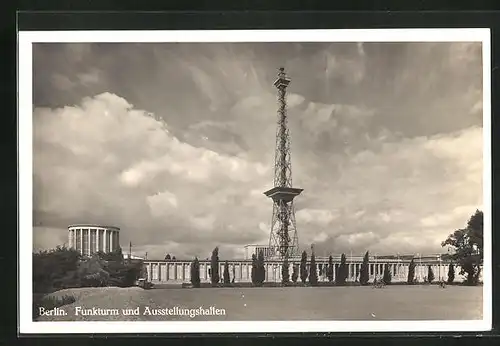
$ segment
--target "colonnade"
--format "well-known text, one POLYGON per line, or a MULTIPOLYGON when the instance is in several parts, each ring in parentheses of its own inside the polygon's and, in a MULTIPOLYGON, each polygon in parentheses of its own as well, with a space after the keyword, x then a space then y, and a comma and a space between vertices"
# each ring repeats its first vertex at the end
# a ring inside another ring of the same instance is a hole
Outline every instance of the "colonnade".
MULTIPOLYGON (((154 283, 179 283, 190 282, 191 276, 191 261, 167 260, 158 261, 148 260, 144 262, 146 268, 148 280, 154 283)), ((388 264, 392 277, 392 282, 398 282, 407 281, 410 261, 387 260, 369 263, 368 269, 369 273, 369 280, 373 281, 375 277, 380 278, 383 276, 385 265, 388 264)), ((415 278, 419 281, 423 281, 427 274, 429 265, 432 267, 436 281, 442 279, 446 280, 448 276, 448 263, 442 262, 435 261, 428 263, 424 262, 420 263, 415 263, 415 278)), ((251 282, 251 278, 252 262, 247 260, 234 260, 228 261, 229 271, 231 281, 238 282, 251 282)), ((282 267, 283 263, 278 261, 267 261, 265 264, 265 282, 280 282, 282 279, 282 267)), ((200 278, 201 282, 210 282, 211 264, 209 260, 199 260, 200 278)), ((348 276, 347 281, 358 281, 361 267, 361 261, 347 263, 348 267, 348 276)), ((328 260, 316 262, 319 281, 328 281, 327 272, 328 260)), ((293 265, 300 266, 300 261, 294 261, 289 263, 289 274, 291 278, 293 271, 293 265)), ((219 262, 219 277, 223 277, 225 262, 219 262)), ((459 269, 455 268, 455 280, 460 281, 464 278, 459 275, 459 269)), ((337 270, 334 270, 334 280, 340 263, 334 263, 337 270)), ((307 268, 309 274, 309 262, 307 268)), ((300 272, 298 281, 300 281, 300 272)))
POLYGON ((78 251, 81 255, 88 256, 99 251, 106 252, 111 252, 118 248, 119 248, 119 228, 108 226, 75 225, 68 227, 68 235, 69 247, 78 251))

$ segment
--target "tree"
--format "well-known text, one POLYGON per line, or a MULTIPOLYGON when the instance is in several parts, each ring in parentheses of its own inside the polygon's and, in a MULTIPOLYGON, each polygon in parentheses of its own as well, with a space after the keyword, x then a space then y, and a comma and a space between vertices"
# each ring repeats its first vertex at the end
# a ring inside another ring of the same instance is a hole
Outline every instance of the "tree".
POLYGON ((383 280, 383 282, 387 285, 389 285, 391 283, 392 279, 392 274, 390 270, 390 268, 388 263, 386 263, 384 267, 383 280))
POLYGON ((309 278, 309 282, 312 286, 316 286, 318 282, 317 266, 316 265, 314 251, 311 255, 310 268, 309 278))
POLYGON ((455 269, 453 263, 450 263, 449 266, 448 272, 448 276, 447 283, 449 284, 453 283, 453 282, 455 278, 455 269))
POLYGON ((450 258, 460 265, 461 268, 460 275, 466 274, 466 283, 469 285, 474 285, 478 284, 481 270, 481 266, 483 263, 483 223, 484 219, 483 212, 478 209, 468 220, 466 228, 457 230, 453 233, 449 235, 447 239, 440 244, 443 246, 451 246, 455 248, 455 252, 450 258))
POLYGON ((285 284, 285 285, 289 283, 289 278, 290 280, 289 273, 289 264, 288 259, 289 258, 285 257, 282 266, 282 283, 285 284))
POLYGON ((333 277, 334 269, 333 259, 331 255, 330 254, 329 258, 327 270, 327 273, 328 281, 331 282, 333 281, 333 277))
POLYGON ((123 263, 124 260, 122 251, 121 247, 119 248, 118 248, 113 251, 105 253, 103 252, 98 252, 96 255, 101 259, 108 262, 119 263, 123 263))
MULTIPOLYGON (((89 258, 84 261, 80 262, 78 269, 78 275, 80 278, 80 282, 82 286, 87 287, 102 287, 107 286, 110 282, 110 273, 104 269, 108 266, 105 261, 99 258, 97 254, 89 258)), ((121 286, 118 283, 117 286, 121 286)))
POLYGON ((165 257, 165 260, 170 260, 171 258, 170 254, 167 253, 165 257))
POLYGON ((198 288, 200 287, 200 276, 199 265, 199 261, 196 256, 194 260, 191 264, 191 282, 193 286, 193 287, 198 288))
POLYGON ((341 256, 341 262, 339 267, 338 268, 338 272, 336 276, 336 284, 339 285, 345 285, 347 277, 348 277, 348 268, 346 260, 346 255, 343 253, 341 256))
POLYGON ((415 267, 416 267, 413 257, 410 263, 408 270, 408 274, 407 283, 410 284, 414 284, 415 282, 415 267))
POLYGON ((111 286, 126 287, 133 286, 135 282, 141 275, 143 271, 143 262, 135 260, 125 261, 122 254, 121 247, 109 253, 98 252, 88 259, 83 260, 78 252, 73 249, 68 249, 64 247, 58 247, 49 251, 45 251, 33 254, 33 276, 34 292, 45 293, 66 288, 82 287, 83 286, 92 287, 111 286))
POLYGON ((359 280, 361 285, 367 285, 369 281, 369 252, 367 251, 364 256, 360 271, 360 276, 359 280))
POLYGON ((292 280, 295 284, 296 283, 298 279, 299 273, 299 266, 296 264, 293 265, 292 280))
POLYGON ((215 247, 212 253, 211 260, 211 282, 213 286, 215 286, 219 283, 220 279, 219 270, 219 260, 218 251, 219 251, 218 247, 215 247))
POLYGON ((225 261, 224 268, 223 276, 224 284, 226 286, 230 284, 230 279, 229 266, 228 261, 225 261))
POLYGON ((252 284, 256 286, 257 284, 258 271, 257 258, 255 254, 252 254, 252 267, 251 276, 252 284))
POLYGON ((257 284, 258 286, 262 286, 265 280, 265 265, 264 256, 262 251, 260 251, 257 258, 257 284))
POLYGON ((143 269, 143 261, 124 261, 121 249, 120 247, 119 249, 104 256, 108 259, 101 259, 104 263, 104 268, 109 274, 109 280, 108 285, 112 286, 125 287, 129 287, 134 285, 136 280, 142 275, 143 269))
POLYGON ((431 266, 429 264, 428 269, 427 281, 430 285, 433 282, 435 278, 433 270, 431 266))
POLYGON ((78 270, 81 256, 76 250, 65 247, 58 247, 49 251, 42 251, 37 253, 33 253, 32 261, 33 265, 32 269, 33 291, 39 293, 45 293, 65 288, 80 287, 80 279, 78 275, 78 270))
POLYGON ((174 256, 172 256, 172 260, 176 260, 176 257, 174 256))
POLYGON ((306 281, 308 276, 307 269, 307 255, 306 251, 303 251, 300 264, 300 277, 303 284, 305 284, 306 281))

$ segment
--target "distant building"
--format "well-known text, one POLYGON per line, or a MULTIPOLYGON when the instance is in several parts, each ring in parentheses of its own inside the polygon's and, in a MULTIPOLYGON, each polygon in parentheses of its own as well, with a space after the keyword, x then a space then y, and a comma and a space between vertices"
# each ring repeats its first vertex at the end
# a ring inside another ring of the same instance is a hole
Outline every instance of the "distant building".
POLYGON ((247 245, 244 247, 245 251, 245 260, 251 259, 253 254, 258 255, 260 251, 261 252, 263 253, 265 259, 273 256, 274 254, 273 249, 267 245, 262 245, 250 244, 252 245, 247 245))
POLYGON ((99 251, 106 252, 110 252, 120 249, 119 236, 120 228, 113 226, 96 225, 86 224, 76 224, 68 226, 68 233, 69 247, 74 249, 84 256, 90 256, 99 251))
POLYGON ((145 258, 140 256, 125 254, 123 254, 124 259, 139 260, 144 260, 145 258))

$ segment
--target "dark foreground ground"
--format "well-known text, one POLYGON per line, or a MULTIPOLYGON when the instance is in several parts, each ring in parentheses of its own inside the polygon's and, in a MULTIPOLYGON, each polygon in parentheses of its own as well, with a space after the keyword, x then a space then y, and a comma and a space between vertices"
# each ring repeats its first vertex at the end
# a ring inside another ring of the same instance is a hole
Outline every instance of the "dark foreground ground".
POLYGON ((161 289, 143 290, 139 288, 112 288, 74 289, 55 292, 56 297, 71 294, 77 299, 74 303, 61 307, 67 314, 66 316, 41 316, 38 321, 60 321, 85 320, 89 321, 130 320, 156 321, 161 320, 463 320, 482 319, 482 287, 449 286, 444 289, 434 286, 393 286, 377 289, 370 287, 302 287, 280 288, 221 288, 199 289, 161 289), (144 315, 145 308, 155 309, 180 308, 195 309, 201 307, 205 309, 212 307, 225 310, 225 316, 198 316, 191 319, 189 316, 162 316, 144 315), (94 307, 104 309, 119 309, 119 316, 91 316, 75 315, 75 307, 90 309, 94 307), (139 307, 139 316, 125 316, 121 310, 125 308, 135 309, 139 307))

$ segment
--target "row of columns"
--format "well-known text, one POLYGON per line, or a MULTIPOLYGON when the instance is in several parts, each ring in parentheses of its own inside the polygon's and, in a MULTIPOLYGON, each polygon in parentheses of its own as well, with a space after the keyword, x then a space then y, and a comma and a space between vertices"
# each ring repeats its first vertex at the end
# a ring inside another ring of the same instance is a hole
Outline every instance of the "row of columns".
POLYGON ((69 247, 77 250, 83 255, 90 255, 98 251, 109 252, 113 251, 116 245, 115 242, 119 242, 117 230, 100 228, 76 228, 69 230, 69 247), (84 249, 84 230, 87 233, 85 237, 87 241, 85 245, 85 252, 84 249), (92 239, 95 239, 94 247, 92 247, 92 239), (103 237, 102 242, 102 246, 100 246, 101 242, 101 232, 103 237), (78 246, 77 237, 79 238, 79 244, 78 246), (95 234, 95 237, 92 237, 92 234, 95 234))
MULTIPOLYGON (((190 282, 191 270, 191 262, 185 261, 145 261, 148 280, 154 282, 190 282)), ((240 282, 251 282, 252 263, 248 261, 232 261, 228 263, 230 276, 231 281, 240 282)), ((265 263, 265 281, 272 282, 279 282, 282 278, 282 263, 278 262, 265 263)), ((409 263, 400 263, 394 262, 389 264, 389 269, 391 272, 393 281, 406 281, 408 276, 409 263)), ((370 281, 376 277, 381 278, 384 272, 386 263, 370 263, 368 268, 370 281)), ((448 264, 431 264, 435 277, 436 281, 442 278, 447 280, 448 264)), ((359 275, 361 267, 361 263, 348 263, 348 281, 354 281, 359 280, 359 275)), ((200 262, 200 278, 202 282, 206 282, 210 281, 210 270, 211 264, 208 260, 207 262, 200 262)), ((428 264, 416 264, 415 273, 416 278, 421 281, 427 276, 428 270, 428 264)), ((327 281, 327 273, 325 269, 329 263, 317 263, 318 277, 320 281, 327 281)), ((224 263, 219 263, 219 275, 222 279, 224 270, 224 263)), ((294 264, 299 266, 298 262, 289 264, 289 275, 291 280, 294 264)), ((338 269, 339 264, 335 262, 335 265, 338 269)), ((334 269, 334 281, 336 272, 334 269)), ((455 274, 458 280, 459 275, 455 274)), ((309 263, 307 268, 309 273, 309 263)), ((300 272, 298 277, 300 282, 300 272)))

